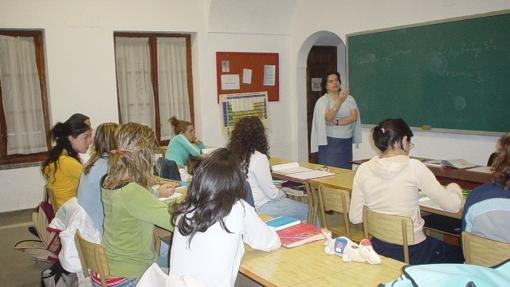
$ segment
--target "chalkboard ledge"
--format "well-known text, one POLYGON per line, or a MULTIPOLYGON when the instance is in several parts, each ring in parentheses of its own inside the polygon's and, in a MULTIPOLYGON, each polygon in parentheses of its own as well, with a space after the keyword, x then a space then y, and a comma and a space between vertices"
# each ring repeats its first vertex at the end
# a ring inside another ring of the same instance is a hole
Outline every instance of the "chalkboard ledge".
MULTIPOLYGON (((468 135, 487 136, 492 136, 499 137, 505 134, 504 132, 479 131, 467 130, 450 129, 438 128, 431 127, 430 129, 424 129, 420 127, 411 127, 411 130, 419 132, 443 133, 454 134, 468 135)), ((362 124, 362 128, 366 128, 370 130, 376 126, 375 124, 362 124)))

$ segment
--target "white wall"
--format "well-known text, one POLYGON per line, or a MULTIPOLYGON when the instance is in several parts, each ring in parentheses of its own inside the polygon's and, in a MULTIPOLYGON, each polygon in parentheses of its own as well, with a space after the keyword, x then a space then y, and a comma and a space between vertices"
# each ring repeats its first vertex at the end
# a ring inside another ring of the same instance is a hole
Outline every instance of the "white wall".
MULTIPOLYGON (((322 0, 324 1, 299 1, 292 32, 293 58, 300 59, 300 49, 309 37, 319 31, 329 31, 335 33, 345 42, 347 34, 357 32, 412 24, 489 12, 510 9, 510 0, 490 0, 486 1, 470 0, 433 0, 353 1, 322 0), (328 12, 336 10, 335 14, 328 12)), ((472 136, 447 133, 416 132, 413 140, 416 144, 413 154, 417 156, 436 158, 463 158, 478 164, 485 164, 489 155, 495 148, 497 137, 491 136, 472 136)), ((296 141, 302 144, 298 149, 299 151, 296 157, 303 161, 307 159, 306 149, 302 145, 306 145, 307 133, 302 127, 306 127, 306 118, 299 115, 306 115, 305 106, 297 106, 296 117, 299 127, 296 131, 296 141)), ((368 139, 369 129, 363 129, 363 142, 358 149, 354 149, 354 159, 366 158, 376 154, 368 139)), ((297 95, 299 101, 304 101, 306 96, 305 87, 300 77, 296 76, 291 84, 291 93, 297 95)), ((302 67, 297 66, 297 74, 301 71, 302 67)))
MULTIPOLYGON (((10 1, 1 0, 0 5, 0 28, 43 29, 45 34, 45 46, 50 105, 50 116, 53 123, 64 120, 74 112, 81 112, 90 116, 94 125, 107 121, 118 121, 117 109, 113 38, 113 31, 146 31, 191 33, 193 49, 193 73, 197 132, 205 142, 212 145, 223 145, 227 139, 221 135, 220 115, 216 99, 216 84, 215 51, 226 51, 276 52, 280 54, 280 101, 270 104, 270 116, 272 120, 268 131, 273 154, 291 157, 296 145, 291 142, 288 111, 292 105, 289 94, 290 68, 290 40, 287 34, 290 17, 279 17, 294 8, 291 0, 276 2, 265 0, 254 3, 250 1, 199 0, 185 1, 171 0, 127 1, 123 0, 101 1, 74 1, 60 0, 46 1, 32 0, 10 1), (269 14, 266 8, 272 6, 269 14)), ((0 171, 0 187, 0 195, 4 200, 0 202, 0 212, 34 207, 41 200, 43 181, 37 167, 0 171)))

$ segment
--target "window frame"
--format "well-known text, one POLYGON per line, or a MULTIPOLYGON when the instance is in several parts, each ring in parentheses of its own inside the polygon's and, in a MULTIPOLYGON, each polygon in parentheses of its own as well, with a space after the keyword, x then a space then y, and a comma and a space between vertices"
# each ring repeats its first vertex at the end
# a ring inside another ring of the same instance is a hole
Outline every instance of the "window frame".
MULTIPOLYGON (((155 132, 158 145, 167 145, 170 140, 161 140, 161 133, 160 108, 159 100, 158 77, 157 54, 157 38, 184 38, 186 43, 186 67, 188 94, 191 122, 194 126, 194 99, 193 88, 192 65, 192 59, 191 36, 190 34, 169 33, 153 32, 114 32, 114 50, 116 56, 115 45, 117 37, 142 38, 148 38, 150 63, 151 67, 151 81, 153 89, 154 99, 155 132)), ((115 64, 117 91, 117 105, 119 121, 122 124, 119 93, 117 75, 117 67, 115 64)))
MULTIPOLYGON (((50 128, 46 75, 45 57, 43 37, 43 30, 29 30, 23 29, 19 30, 15 29, 0 29, 0 35, 19 37, 33 37, 34 41, 35 54, 40 86, 42 106, 44 125, 47 150, 51 149, 51 139, 49 135, 50 128)), ((5 115, 3 105, 3 96, 0 87, 0 166, 10 164, 31 163, 40 162, 46 159, 48 151, 28 154, 19 154, 7 155, 7 128, 5 115)))

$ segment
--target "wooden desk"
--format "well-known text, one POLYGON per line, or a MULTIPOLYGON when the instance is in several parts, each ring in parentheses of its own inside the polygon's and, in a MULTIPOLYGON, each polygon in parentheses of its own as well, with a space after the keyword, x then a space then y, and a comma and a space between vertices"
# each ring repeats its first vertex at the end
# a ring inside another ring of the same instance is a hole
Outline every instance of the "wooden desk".
POLYGON ((344 263, 341 257, 334 255, 325 255, 323 241, 319 241, 290 249, 282 248, 268 253, 254 250, 246 246, 246 251, 240 265, 240 272, 255 281, 264 286, 375 286, 379 283, 385 283, 395 279, 400 275, 404 263, 390 258, 382 257, 382 263, 377 265, 371 265, 367 263, 344 263))

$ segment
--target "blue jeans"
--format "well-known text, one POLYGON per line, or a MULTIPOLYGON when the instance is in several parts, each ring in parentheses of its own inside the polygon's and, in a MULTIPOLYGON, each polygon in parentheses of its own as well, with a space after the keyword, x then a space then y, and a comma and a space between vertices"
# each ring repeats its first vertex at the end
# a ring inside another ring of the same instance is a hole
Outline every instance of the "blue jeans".
POLYGON ((306 223, 307 219, 308 206, 306 204, 286 198, 281 199, 273 200, 259 207, 256 211, 264 213, 272 217, 284 216, 288 216, 296 218, 306 223))
POLYGON ((160 268, 169 268, 169 246, 166 242, 162 241, 161 240, 160 251, 160 252, 157 258, 157 263, 160 268))

